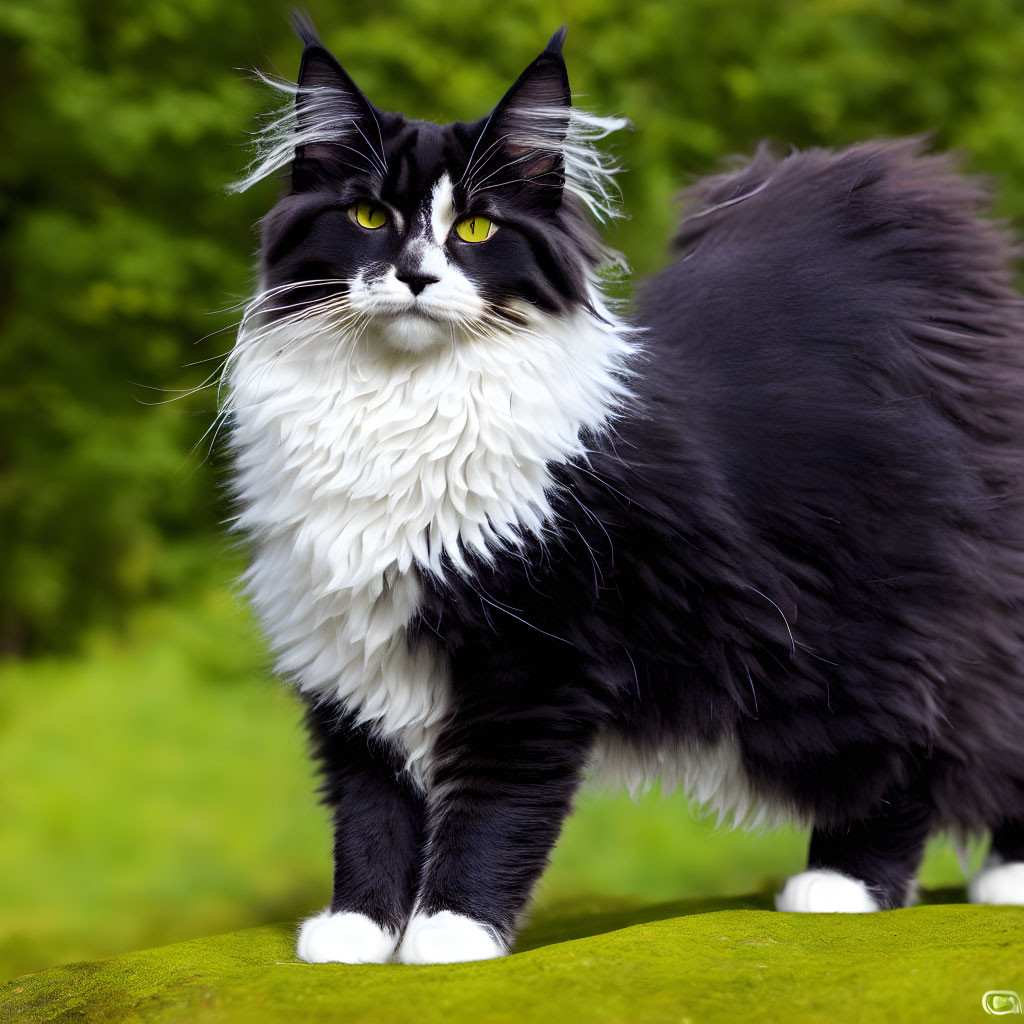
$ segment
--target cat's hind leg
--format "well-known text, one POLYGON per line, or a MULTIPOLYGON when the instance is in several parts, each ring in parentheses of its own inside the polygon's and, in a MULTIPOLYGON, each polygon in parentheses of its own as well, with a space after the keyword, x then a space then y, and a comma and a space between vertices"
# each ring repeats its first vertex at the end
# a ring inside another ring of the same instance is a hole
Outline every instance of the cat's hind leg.
POLYGON ((1008 905, 1024 905, 1024 820, 1012 820, 993 829, 991 849, 989 855, 981 869, 968 885, 968 899, 973 903, 1008 905))
POLYGON ((383 963, 391 959, 412 908, 421 860, 424 816, 423 796, 407 773, 403 772, 400 758, 387 742, 333 704, 311 706, 307 720, 322 771, 324 801, 334 812, 334 890, 331 906, 300 924, 297 940, 297 957, 308 962, 383 963))
POLYGON ((822 913, 838 912, 861 913, 906 906, 916 893, 915 880, 932 820, 931 809, 926 802, 902 793, 888 802, 869 818, 838 828, 814 828, 811 837, 807 870, 790 878, 775 899, 779 911, 822 913))

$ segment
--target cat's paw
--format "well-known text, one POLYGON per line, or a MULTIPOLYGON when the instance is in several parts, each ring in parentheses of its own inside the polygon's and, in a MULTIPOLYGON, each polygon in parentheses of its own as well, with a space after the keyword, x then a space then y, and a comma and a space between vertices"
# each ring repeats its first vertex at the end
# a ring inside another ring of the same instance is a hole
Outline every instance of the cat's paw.
POLYGON ((808 913, 865 913, 881 909, 863 881, 829 870, 817 869, 803 872, 789 878, 783 889, 776 897, 776 907, 778 911, 808 913))
POLYGON ((1024 905, 1024 862, 1016 861, 1004 862, 990 858, 968 885, 968 900, 973 903, 1001 905, 1024 905))
POLYGON ((395 958, 404 964, 441 964, 489 959, 504 956, 507 950, 490 927, 464 916, 448 911, 441 911, 432 915, 414 914, 409 922, 395 958))
POLYGON ((296 952, 299 959, 312 963, 338 962, 356 964, 387 962, 394 951, 398 936, 382 928, 366 916, 355 912, 333 913, 328 909, 302 922, 298 932, 296 952))

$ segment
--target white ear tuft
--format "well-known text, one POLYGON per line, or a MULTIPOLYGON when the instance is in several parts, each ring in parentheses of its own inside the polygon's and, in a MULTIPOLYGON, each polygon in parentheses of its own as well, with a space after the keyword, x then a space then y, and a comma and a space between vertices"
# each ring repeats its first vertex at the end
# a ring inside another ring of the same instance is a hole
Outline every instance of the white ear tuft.
POLYGON ((628 119, 617 117, 603 117, 575 107, 556 106, 519 108, 509 112, 510 131, 507 146, 535 152, 561 155, 564 166, 565 188, 585 205, 600 223, 620 215, 620 193, 614 177, 621 169, 612 155, 598 147, 596 143, 615 131, 630 127, 628 119))
POLYGON ((385 157, 379 145, 379 131, 369 107, 350 80, 339 78, 338 84, 324 84, 325 76, 317 76, 312 85, 305 82, 300 85, 256 71, 257 78, 271 88, 288 96, 284 105, 267 116, 267 124, 253 133, 255 152, 242 177, 227 188, 230 192, 241 193, 295 160, 298 150, 308 146, 329 145, 342 147, 347 162, 371 177, 385 177, 387 172, 385 157))

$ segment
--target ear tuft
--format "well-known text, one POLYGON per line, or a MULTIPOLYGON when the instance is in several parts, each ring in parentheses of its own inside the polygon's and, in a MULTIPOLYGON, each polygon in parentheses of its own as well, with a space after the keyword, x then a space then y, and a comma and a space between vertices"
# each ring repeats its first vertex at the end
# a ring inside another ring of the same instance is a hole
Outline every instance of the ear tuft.
POLYGON ((322 40, 308 11, 303 8, 291 8, 288 17, 289 23, 302 43, 306 46, 317 46, 324 48, 322 40))
POLYGON ((302 103, 302 92, 326 89, 338 90, 365 101, 365 97, 322 41, 307 11, 294 8, 290 14, 291 24, 304 46, 297 83, 299 92, 298 99, 302 103))
POLYGON ((562 25, 553 35, 549 41, 544 52, 556 55, 561 56, 563 45, 567 33, 568 25, 562 25))
POLYGON ((569 125, 571 106, 571 95, 565 63, 559 50, 565 33, 564 28, 556 32, 549 46, 522 73, 489 116, 474 149, 475 162, 466 177, 471 183, 485 171, 490 175, 490 188, 514 188, 539 209, 554 210, 561 203, 564 165, 563 145, 569 125))
POLYGON ((368 124, 376 124, 376 115, 369 101, 334 56, 326 49, 310 23, 296 23, 296 28, 306 43, 302 56, 295 94, 296 148, 307 158, 323 151, 321 145, 346 141, 343 136, 358 134, 353 126, 362 121, 368 124))

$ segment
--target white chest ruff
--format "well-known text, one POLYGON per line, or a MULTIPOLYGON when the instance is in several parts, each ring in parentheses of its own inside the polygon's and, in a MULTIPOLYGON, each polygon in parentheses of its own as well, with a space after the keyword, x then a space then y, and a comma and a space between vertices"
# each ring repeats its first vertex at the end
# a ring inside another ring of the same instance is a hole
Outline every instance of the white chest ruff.
POLYGON ((244 582, 275 652, 277 669, 305 691, 335 699, 402 745, 412 774, 425 780, 432 737, 447 711, 448 669, 439 645, 424 639, 410 644, 407 631, 421 598, 417 569, 441 575, 442 553, 461 571, 466 571, 463 549, 489 559, 500 546, 516 546, 525 532, 541 532, 550 515, 548 465, 580 456, 580 431, 601 429, 624 392, 617 372, 630 349, 611 324, 583 312, 568 320, 535 316, 532 329, 499 337, 458 339, 448 348, 421 353, 397 353, 370 335, 352 342, 313 322, 240 336, 229 377, 239 527, 252 538, 253 558, 244 582))

